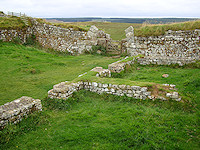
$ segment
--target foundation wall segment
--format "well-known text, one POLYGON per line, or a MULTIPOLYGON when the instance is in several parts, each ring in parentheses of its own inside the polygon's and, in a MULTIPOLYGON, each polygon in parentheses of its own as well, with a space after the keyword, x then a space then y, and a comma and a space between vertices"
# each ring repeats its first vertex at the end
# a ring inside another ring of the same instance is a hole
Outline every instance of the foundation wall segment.
MULTIPOLYGON (((167 93, 166 91, 166 95, 162 97, 160 95, 159 97, 152 94, 152 92, 148 90, 148 87, 133 86, 127 85, 123 85, 109 84, 93 82, 83 81, 79 81, 81 82, 74 83, 62 82, 56 85, 49 91, 48 92, 48 97, 52 99, 67 99, 72 96, 73 92, 79 91, 79 90, 83 89, 100 94, 105 93, 120 96, 125 96, 132 97, 137 99, 141 99, 145 100, 146 99, 150 99, 154 100, 160 98, 158 99, 165 100, 171 98, 177 101, 180 101, 181 99, 178 93, 179 92, 175 92, 167 93)), ((170 86, 168 87, 173 88, 176 86, 174 85, 169 85, 167 84, 163 86, 170 86)))
POLYGON ((24 96, 20 98, 13 101, 0 106, 0 128, 2 128, 8 124, 9 123, 13 123, 15 124, 19 122, 23 119, 23 117, 28 115, 36 111, 42 111, 42 107, 41 100, 37 99, 34 99, 30 97, 24 96))

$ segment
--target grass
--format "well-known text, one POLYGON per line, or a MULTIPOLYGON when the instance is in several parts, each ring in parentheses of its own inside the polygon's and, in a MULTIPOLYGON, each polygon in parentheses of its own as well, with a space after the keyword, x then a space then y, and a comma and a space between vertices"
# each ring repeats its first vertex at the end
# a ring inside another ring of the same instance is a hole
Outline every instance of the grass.
POLYGON ((55 23, 49 22, 44 19, 38 18, 35 19, 40 23, 52 25, 63 28, 67 28, 67 29, 71 28, 75 31, 84 31, 86 32, 90 29, 88 28, 87 28, 80 26, 73 25, 64 23, 55 23))
POLYGON ((133 26, 134 28, 134 35, 137 36, 145 37, 152 36, 157 36, 164 35, 166 31, 171 30, 176 31, 181 30, 185 31, 187 30, 191 30, 200 29, 200 20, 184 22, 180 23, 164 24, 154 25, 156 24, 145 24, 125 23, 121 23, 101 22, 80 22, 60 23, 53 23, 45 22, 45 20, 39 19, 37 20, 41 22, 65 28, 74 28, 74 30, 81 31, 88 31, 92 25, 95 25, 99 30, 103 30, 106 33, 110 34, 112 39, 115 40, 121 40, 126 38, 125 30, 130 26, 133 26))
POLYGON ((42 99, 47 96, 47 91, 49 90, 56 84, 63 81, 70 81, 76 78, 81 74, 97 66, 101 66, 106 68, 109 63, 116 61, 116 59, 107 58, 107 57, 87 55, 76 56, 62 55, 48 53, 43 50, 40 50, 36 48, 30 47, 26 47, 21 45, 17 45, 10 43, 0 43, 0 70, 1 70, 0 74, 1 78, 0 83, 0 103, 1 105, 7 102, 11 101, 20 97, 24 95, 42 99))
POLYGON ((62 23, 60 24, 74 25, 78 26, 87 30, 89 30, 90 26, 93 25, 97 26, 100 30, 102 30, 107 33, 110 34, 112 39, 115 40, 121 40, 126 38, 125 31, 129 26, 133 26, 134 28, 134 35, 137 36, 147 37, 148 36, 157 36, 164 35, 166 31, 171 30, 176 31, 181 30, 185 31, 187 30, 191 30, 200 29, 200 20, 195 20, 197 21, 193 21, 178 23, 167 24, 161 25, 163 24, 158 25, 144 24, 138 24, 124 23, 120 23, 102 22, 78 22, 66 23, 62 23))
POLYGON ((75 22, 71 23, 63 23, 66 24, 70 24, 78 26, 82 28, 86 28, 84 29, 89 30, 90 26, 95 25, 98 29, 102 30, 106 33, 110 34, 112 39, 115 40, 121 40, 125 38, 126 38, 125 31, 123 31, 129 27, 130 26, 134 26, 132 27, 137 28, 141 26, 141 24, 125 23, 118 23, 102 22, 75 22))
POLYGON ((112 84, 119 85, 125 84, 123 85, 138 86, 152 86, 155 84, 152 82, 140 82, 123 79, 117 78, 100 78, 95 76, 97 72, 96 72, 91 71, 87 72, 87 74, 81 77, 75 79, 70 82, 75 83, 81 81, 85 81, 96 82, 106 84, 110 84, 108 83, 112 84))
POLYGON ((144 37, 151 36, 157 36, 164 35, 166 31, 170 30, 177 31, 181 30, 185 31, 190 30, 200 29, 200 20, 195 20, 197 21, 191 21, 187 22, 177 23, 161 25, 146 25, 140 28, 136 28, 135 31, 135 36, 140 36, 144 37))
POLYGON ((0 29, 22 29, 27 26, 25 24, 19 17, 8 17, 10 18, 6 17, 0 17, 0 29))
MULTIPOLYGON (((71 149, 69 150, 78 149, 170 149, 177 149, 194 150, 200 148, 199 141, 199 128, 198 115, 194 113, 184 111, 176 102, 166 102, 164 103, 148 101, 140 101, 125 97, 121 97, 105 95, 100 95, 85 91, 81 91, 72 97, 66 103, 69 107, 62 110, 59 109, 58 105, 54 106, 50 110, 48 105, 38 119, 31 117, 24 120, 13 129, 16 131, 16 137, 11 134, 9 142, 0 145, 0 149, 71 149), (31 126, 31 122, 36 125, 31 126), (35 120, 39 121, 36 123, 33 121, 35 120), (25 126, 29 124, 29 128, 25 126)), ((53 103, 55 102, 47 99, 47 103, 53 103)))
POLYGON ((101 66, 107 69, 107 65, 118 60, 99 56, 86 55, 74 56, 70 56, 62 54, 50 53, 43 50, 32 47, 27 47, 10 43, 0 43, 0 74, 1 78, 0 83, 0 103, 2 104, 11 101, 24 95, 42 99, 43 111, 37 114, 32 114, 17 125, 10 125, 4 130, 0 132, 0 149, 98 149, 180 149, 191 150, 200 149, 199 139, 200 141, 200 120, 199 101, 200 97, 199 88, 200 79, 199 77, 200 69, 183 67, 181 68, 175 68, 163 66, 144 66, 136 65, 131 68, 127 68, 126 72, 113 75, 120 78, 107 78, 103 79, 94 77, 95 72, 91 72, 80 78, 76 78, 81 74, 86 72, 97 66, 101 66), (150 82, 175 84, 182 96, 186 97, 188 101, 183 102, 167 101, 162 101, 138 100, 131 98, 114 96, 105 94, 100 95, 83 90, 72 95, 74 96, 66 101, 60 100, 51 100, 46 98, 48 90, 56 84, 64 81, 89 80, 87 79, 96 81, 117 84, 145 84, 150 82), (170 74, 167 79, 160 76, 165 73, 170 74))
POLYGON ((175 67, 175 68, 168 66, 155 66, 157 65, 151 66, 144 66, 135 64, 131 67, 129 67, 124 71, 126 72, 122 72, 119 74, 113 74, 113 77, 129 80, 136 82, 152 82, 160 84, 167 84, 165 83, 171 84, 175 84, 178 89, 178 90, 182 96, 200 106, 200 78, 199 73, 200 75, 200 69, 198 65, 197 67, 199 68, 175 67), (162 78, 163 73, 164 74, 169 74, 169 78, 162 78))

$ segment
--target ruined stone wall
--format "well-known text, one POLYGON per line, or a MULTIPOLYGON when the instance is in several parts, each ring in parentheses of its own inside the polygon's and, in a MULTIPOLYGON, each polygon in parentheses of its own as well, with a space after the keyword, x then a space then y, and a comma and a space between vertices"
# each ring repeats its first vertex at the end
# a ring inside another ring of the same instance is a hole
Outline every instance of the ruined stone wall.
MULTIPOLYGON (((170 64, 171 60, 172 61, 182 64, 186 64, 191 61, 198 60, 200 59, 200 30, 188 31, 173 31, 169 30, 169 31, 165 33, 166 34, 161 36, 155 37, 134 37, 133 41, 133 37, 129 37, 127 36, 125 44, 124 44, 126 49, 127 47, 127 51, 130 55, 134 56, 139 54, 143 54, 146 58, 147 56, 149 58, 145 60, 147 61, 150 60, 149 63, 152 60, 156 60, 156 59, 160 58, 160 60, 164 60, 163 63, 161 62, 163 61, 157 61, 159 64, 170 64)), ((147 63, 142 63, 145 64, 147 63)))
MULTIPOLYGON (((143 99, 143 100, 147 99, 151 99, 153 100, 158 98, 162 100, 167 100, 167 96, 169 98, 171 98, 177 101, 180 101, 181 99, 178 94, 178 92, 168 93, 165 94, 167 95, 163 97, 159 96, 155 96, 147 87, 134 86, 124 85, 118 85, 101 83, 85 81, 81 81, 77 83, 73 83, 61 82, 61 83, 56 85, 49 91, 48 92, 48 97, 52 99, 67 99, 72 96, 73 92, 79 91, 79 90, 83 89, 100 94, 105 93, 120 96, 125 96, 132 97, 138 99, 143 99)), ((175 88, 175 85, 170 85, 166 84, 168 85, 163 85, 173 89, 175 88)))
POLYGON ((94 26, 92 26, 88 32, 80 31, 76 31, 71 28, 69 29, 54 26, 37 22, 35 19, 31 19, 32 23, 32 27, 27 27, 23 29, 0 29, 0 40, 7 41, 9 42, 16 38, 20 39, 22 43, 25 43, 28 37, 33 34, 36 36, 36 40, 45 48, 48 48, 63 52, 68 52, 74 55, 84 53, 82 52, 91 50, 93 45, 97 45, 98 41, 99 38, 104 39, 109 39, 110 41, 110 35, 106 34, 105 33, 94 26))
POLYGON ((19 40, 23 43, 25 43, 27 38, 32 35, 33 31, 34 30, 30 27, 26 27, 28 28, 20 29, 0 29, 0 40, 7 42, 10 42, 14 40, 19 40))
POLYGON ((9 123, 13 123, 15 124, 21 121, 24 116, 26 116, 31 113, 35 111, 42 111, 42 105, 40 100, 38 99, 34 99, 30 97, 28 97, 24 96, 20 98, 13 101, 0 106, 0 128, 2 128, 9 123))
POLYGON ((185 57, 187 58, 181 57, 165 57, 163 56, 151 57, 147 56, 149 57, 137 58, 137 63, 138 63, 142 65, 156 64, 159 65, 164 65, 179 64, 177 65, 181 66, 188 64, 197 62, 196 61, 195 58, 187 57, 189 58, 185 57))
POLYGON ((130 54, 133 55, 143 54, 144 56, 155 57, 159 56, 172 57, 179 57, 186 58, 184 57, 191 58, 199 58, 200 56, 200 30, 188 31, 173 31, 169 30, 165 35, 156 37, 134 37, 134 42, 132 42, 132 48, 131 46, 127 47, 130 54))
POLYGON ((75 31, 72 29, 67 29, 54 26, 45 24, 42 24, 35 21, 33 27, 34 33, 36 36, 37 40, 42 46, 46 48, 50 48, 59 51, 64 52, 68 52, 74 55, 77 54, 83 53, 84 50, 88 50, 91 49, 91 46, 96 44, 95 41, 90 40, 87 35, 87 32, 81 31, 75 31))

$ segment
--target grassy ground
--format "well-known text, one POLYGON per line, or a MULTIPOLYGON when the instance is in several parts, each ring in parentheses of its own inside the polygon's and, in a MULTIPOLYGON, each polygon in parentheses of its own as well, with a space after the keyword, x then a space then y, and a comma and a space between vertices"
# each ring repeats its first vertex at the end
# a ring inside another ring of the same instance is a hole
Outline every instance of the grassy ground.
POLYGON ((124 23, 120 23, 102 22, 80 22, 64 23, 61 24, 70 24, 78 26, 87 30, 89 30, 90 26, 93 25, 97 26, 100 30, 102 30, 111 35, 111 38, 114 40, 121 40, 127 37, 124 30, 128 28, 129 26, 133 26, 135 30, 134 31, 135 36, 144 36, 142 37, 151 36, 155 36, 164 35, 166 31, 171 30, 176 31, 181 30, 185 31, 186 30, 191 30, 200 29, 200 20, 196 20, 198 21, 192 21, 180 23, 167 24, 161 25, 142 24, 124 23))
POLYGON ((200 29, 200 20, 196 20, 198 21, 192 21, 180 23, 167 24, 161 25, 142 24, 121 23, 100 22, 84 22, 66 23, 67 24, 71 24, 76 25, 82 28, 89 29, 91 25, 95 25, 96 26, 101 30, 105 31, 106 33, 111 34, 111 38, 114 40, 121 40, 125 38, 126 38, 124 30, 128 28, 129 26, 133 26, 135 30, 134 31, 135 36, 144 36, 142 37, 151 36, 155 36, 164 35, 166 31, 171 30, 175 31, 182 30, 191 30, 200 29))
POLYGON ((189 99, 183 103, 170 101, 160 102, 161 101, 137 100, 126 97, 120 97, 108 95, 99 95, 94 93, 83 91, 74 94, 74 96, 67 101, 46 99, 47 91, 53 87, 53 85, 66 80, 70 81, 75 79, 79 75, 97 66, 101 66, 105 68, 110 63, 117 60, 100 56, 83 55, 79 56, 68 56, 52 54, 32 47, 26 47, 9 43, 0 43, 0 74, 1 78, 0 83, 0 103, 2 104, 13 100, 24 95, 42 99, 43 107, 43 112, 32 115, 15 126, 12 125, 0 132, 0 149, 97 149, 180 149, 191 150, 200 149, 199 139, 200 141, 200 120, 199 101, 200 97, 199 80, 199 69, 185 68, 180 68, 141 66, 136 66, 129 68, 127 72, 114 76, 122 78, 117 80, 129 79, 135 82, 145 82, 166 83, 175 84, 182 95, 189 99), (160 78, 163 73, 169 73, 169 78, 160 78))
POLYGON ((0 145, 0 149, 68 149, 72 150, 79 149, 165 149, 169 150, 174 149, 196 150, 200 148, 199 141, 199 125, 198 114, 190 112, 184 111, 180 105, 175 102, 163 102, 141 101, 125 97, 120 98, 116 96, 100 95, 85 91, 81 91, 72 98, 69 99, 68 102, 62 102, 55 104, 56 100, 48 100, 43 113, 38 116, 30 117, 14 127, 11 127, 9 131, 11 135, 8 137, 4 136, 2 141, 9 141, 9 143, 0 145), (14 131, 14 136, 11 131, 14 131))
POLYGON ((113 74, 113 77, 134 81, 141 82, 152 82, 162 84, 175 84, 178 89, 178 90, 182 96, 189 100, 194 102, 200 106, 200 75, 199 77, 200 71, 200 67, 196 66, 195 68, 187 67, 177 67, 157 66, 144 66, 135 64, 131 67, 128 67, 126 71, 119 74, 113 74), (162 75, 165 74, 169 74, 169 78, 163 78, 162 75))
POLYGON ((26 26, 24 22, 18 17, 9 17, 11 18, 4 17, 0 17, 0 29, 21 29, 25 27, 26 26))
POLYGON ((28 47, 7 43, 0 43, 0 70, 1 70, 0 74, 1 78, 0 83, 0 103, 1 105, 9 101, 11 101, 24 95, 30 96, 36 98, 43 98, 47 95, 47 91, 49 90, 56 84, 63 81, 71 81, 79 75, 97 66, 101 66, 106 68, 109 63, 116 61, 116 59, 107 58, 107 57, 87 55, 75 56, 67 56, 52 54, 37 49, 32 47, 28 47))
POLYGON ((110 34, 112 39, 115 40, 121 40, 125 38, 126 38, 125 33, 125 31, 123 31, 129 27, 130 26, 134 26, 132 27, 137 28, 141 26, 141 24, 124 23, 118 23, 102 22, 75 22, 73 23, 68 23, 66 24, 71 24, 76 25, 80 27, 84 28, 88 30, 92 24, 93 25, 94 25, 101 30, 102 30, 106 33, 110 34))
POLYGON ((200 20, 196 20, 198 21, 192 21, 180 23, 167 24, 163 25, 145 25, 140 28, 136 28, 135 31, 135 36, 141 36, 145 37, 150 36, 155 36, 164 35, 166 31, 170 30, 177 31, 181 30, 185 31, 190 30, 200 29, 200 20))

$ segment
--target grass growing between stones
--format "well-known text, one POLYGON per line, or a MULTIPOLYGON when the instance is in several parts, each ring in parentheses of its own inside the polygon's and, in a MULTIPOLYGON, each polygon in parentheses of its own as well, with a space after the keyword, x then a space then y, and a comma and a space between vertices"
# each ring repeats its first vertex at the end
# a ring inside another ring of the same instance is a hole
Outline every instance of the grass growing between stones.
MULTIPOLYGON (((190 112, 189 107, 185 110, 181 103, 171 101, 167 102, 135 100, 131 98, 108 95, 100 95, 83 90, 77 93, 66 102, 57 100, 49 100, 47 99, 43 101, 44 108, 43 115, 39 115, 39 122, 37 123, 35 128, 31 126, 24 129, 25 125, 30 123, 32 117, 25 119, 15 128, 18 136, 12 139, 7 143, 2 144, 0 148, 3 149, 78 149, 170 149, 179 149, 192 150, 200 148, 199 141, 199 126, 198 113, 190 112)), ((1 133, 2 136, 5 135, 1 133)))
POLYGON ((26 47, 21 45, 17 45, 9 43, 0 43, 0 70, 1 70, 0 74, 1 78, 0 83, 0 105, 18 98, 24 95, 32 97, 41 99, 47 96, 47 91, 51 89, 54 85, 63 81, 70 81, 76 78, 81 74, 97 66, 101 66, 106 68, 108 64, 117 60, 100 56, 85 55, 77 56, 73 56, 53 54, 48 53, 43 50, 41 50, 31 47, 26 47))

